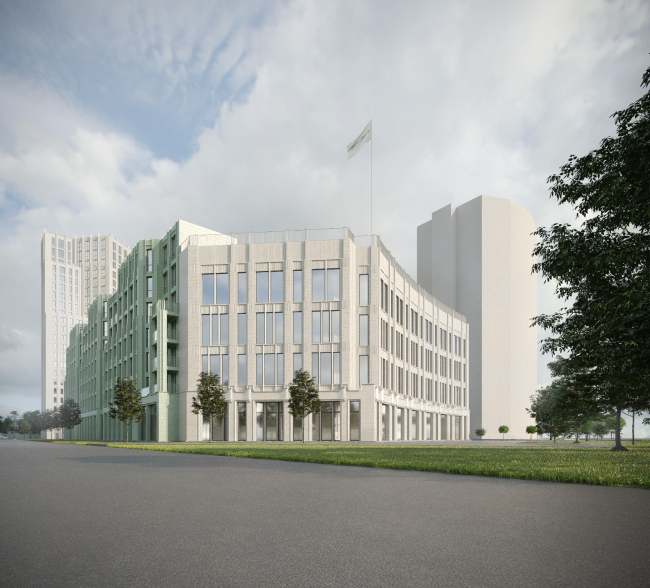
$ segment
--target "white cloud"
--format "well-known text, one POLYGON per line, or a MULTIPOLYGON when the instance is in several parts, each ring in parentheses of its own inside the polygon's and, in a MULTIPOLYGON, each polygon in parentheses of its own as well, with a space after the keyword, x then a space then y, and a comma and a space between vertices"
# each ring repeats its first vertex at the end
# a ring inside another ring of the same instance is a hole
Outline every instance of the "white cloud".
MULTIPOLYGON (((609 115, 638 97, 641 74, 647 66, 645 42, 650 32, 650 13, 644 2, 351 3, 302 1, 273 4, 237 3, 216 9, 201 2, 192 11, 175 4, 109 5, 68 7, 68 22, 57 21, 66 35, 44 30, 29 53, 36 61, 49 44, 63 43, 56 60, 83 54, 84 67, 111 70, 108 79, 122 83, 103 91, 117 100, 131 96, 168 117, 171 107, 181 122, 190 116, 195 101, 214 114, 188 150, 190 158, 161 159, 156 136, 133 120, 115 125, 101 102, 88 102, 73 78, 74 65, 38 76, 39 68, 0 67, 0 185, 3 211, 0 270, 18 285, 0 290, 0 306, 17 310, 0 319, 1 328, 20 328, 37 343, 40 319, 39 245, 42 228, 73 234, 110 232, 130 243, 161 234, 179 217, 225 232, 348 225, 357 235, 369 232, 369 148, 348 162, 344 148, 372 116, 374 131, 373 158, 374 228, 409 273, 416 275, 415 227, 448 202, 459 204, 483 193, 508 198, 530 210, 538 225, 573 221, 570 211, 549 200, 546 179, 573 153, 584 154, 614 129, 609 115), (113 74, 123 68, 123 81, 113 74)), ((539 312, 558 308, 550 287, 540 285, 539 312)), ((2 353, 0 368, 15 373, 14 360, 2 353)), ((549 378, 541 365, 540 384, 549 378)))

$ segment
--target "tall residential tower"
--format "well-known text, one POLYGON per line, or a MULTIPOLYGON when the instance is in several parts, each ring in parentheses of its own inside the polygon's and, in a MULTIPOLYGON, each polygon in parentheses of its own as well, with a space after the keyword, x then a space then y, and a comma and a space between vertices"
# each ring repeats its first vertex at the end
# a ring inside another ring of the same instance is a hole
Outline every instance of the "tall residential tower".
POLYGON ((537 347, 536 328, 530 327, 532 318, 537 315, 537 299, 536 278, 532 273, 535 224, 530 212, 506 199, 486 196, 480 196, 458 207, 449 205, 433 213, 431 220, 418 227, 417 266, 418 282, 443 303, 463 314, 472 328, 471 346, 473 359, 469 368, 469 392, 471 412, 470 429, 472 438, 477 427, 487 429, 486 438, 501 438, 498 432, 499 425, 508 425, 510 438, 524 438, 526 426, 535 424, 526 411, 537 385, 537 347))
MULTIPOLYGON (((66 373, 66 351, 70 331, 74 325, 85 322, 89 305, 100 294, 113 294, 117 288, 117 270, 128 255, 130 249, 111 235, 82 237, 78 238, 43 231, 41 247, 42 305, 41 311, 42 323, 41 348, 41 411, 60 406, 64 397, 64 381, 66 373)), ((58 438, 59 432, 48 432, 48 436, 58 438)))

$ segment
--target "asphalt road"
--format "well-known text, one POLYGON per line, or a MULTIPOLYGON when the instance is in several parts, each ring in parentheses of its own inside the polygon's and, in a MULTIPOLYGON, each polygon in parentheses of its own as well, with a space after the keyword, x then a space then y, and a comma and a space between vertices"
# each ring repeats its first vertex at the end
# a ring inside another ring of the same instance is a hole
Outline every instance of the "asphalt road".
POLYGON ((553 587, 650 586, 650 492, 645 490, 335 466, 0 440, 0 587, 83 587, 314 586, 553 587))

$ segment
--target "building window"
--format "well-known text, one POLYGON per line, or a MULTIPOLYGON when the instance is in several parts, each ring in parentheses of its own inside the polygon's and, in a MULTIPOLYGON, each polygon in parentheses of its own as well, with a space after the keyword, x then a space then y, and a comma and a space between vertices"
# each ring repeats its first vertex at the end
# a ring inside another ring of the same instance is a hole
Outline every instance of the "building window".
POLYGON ((206 346, 210 345, 210 315, 206 314, 202 316, 202 346, 206 346))
POLYGON ((247 358, 246 354, 238 354, 238 386, 247 386, 247 358))
POLYGON ((246 441, 247 428, 246 411, 246 402, 237 402, 237 429, 238 427, 237 440, 240 441, 246 441))
POLYGON ((303 369, 303 360, 302 353, 294 353, 293 356, 293 374, 295 375, 296 372, 303 369))
MULTIPOLYGON (((202 304, 207 305, 214 304, 214 274, 202 274, 202 304)), ((147 278, 148 281, 152 278, 147 278)))
POLYGON ((360 401, 356 400, 354 401, 350 401, 350 441, 360 441, 360 401))
POLYGON ((246 313, 238 313, 238 345, 245 345, 247 341, 247 328, 246 313))
POLYGON ((303 274, 302 270, 293 270, 293 302, 302 302, 303 298, 303 280, 302 278, 303 274))
POLYGON ((271 302, 283 302, 284 298, 284 271, 271 271, 271 302))
POLYGON ((301 344, 303 341, 303 334, 302 315, 302 311, 293 312, 293 344, 301 344))
POLYGON ((269 303, 269 272, 256 272, 256 280, 257 292, 256 303, 269 303))
POLYGON ((340 300, 340 271, 337 267, 336 269, 327 269, 327 299, 331 301, 336 301, 340 300))
POLYGON ((312 270, 312 300, 317 301, 334 300, 332 301, 340 300, 340 270, 337 268, 333 269, 328 269, 327 272, 323 269, 316 269, 312 270))
POLYGON ((316 302, 317 301, 325 301, 325 269, 313 269, 312 272, 312 300, 316 302))
POLYGON ((153 295, 153 278, 151 277, 147 277, 147 297, 152 297, 153 295))
POLYGON ((240 272, 238 275, 238 304, 245 304, 247 301, 247 274, 244 272, 240 272))
POLYGON ((229 304, 229 277, 227 273, 216 274, 217 297, 216 304, 229 304))
POLYGON ((369 315, 359 315, 359 346, 369 346, 369 315))
POLYGON ((369 384, 369 355, 360 355, 359 358, 359 369, 360 383, 361 385, 365 384, 369 384))

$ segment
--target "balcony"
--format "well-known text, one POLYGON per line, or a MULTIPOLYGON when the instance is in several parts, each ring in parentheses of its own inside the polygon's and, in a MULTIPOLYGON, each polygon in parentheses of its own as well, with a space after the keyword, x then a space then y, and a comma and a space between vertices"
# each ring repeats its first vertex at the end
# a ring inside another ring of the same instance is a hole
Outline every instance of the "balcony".
POLYGON ((167 360, 167 368, 178 370, 179 364, 179 362, 178 357, 174 356, 172 357, 168 357, 167 360))
POLYGON ((172 329, 168 329, 167 333, 167 337, 168 343, 178 343, 178 331, 177 327, 172 329))

